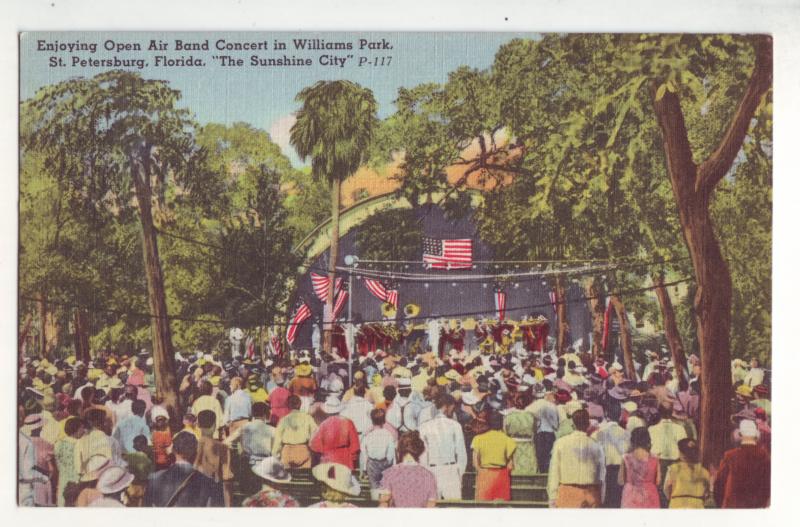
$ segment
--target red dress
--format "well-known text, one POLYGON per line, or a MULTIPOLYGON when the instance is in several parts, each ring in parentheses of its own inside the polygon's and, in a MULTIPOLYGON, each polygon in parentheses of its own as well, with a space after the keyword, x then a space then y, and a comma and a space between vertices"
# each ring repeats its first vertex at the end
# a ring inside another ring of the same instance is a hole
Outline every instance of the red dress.
POLYGON ((623 455, 623 462, 625 466, 625 484, 623 488, 621 504, 621 508, 660 508, 660 501, 656 481, 659 459, 651 455, 642 461, 631 453, 623 455))
POLYGON ((321 462, 328 462, 339 463, 348 467, 352 470, 355 466, 354 462, 360 449, 358 434, 352 421, 334 414, 322 422, 309 444, 310 449, 322 455, 321 462))

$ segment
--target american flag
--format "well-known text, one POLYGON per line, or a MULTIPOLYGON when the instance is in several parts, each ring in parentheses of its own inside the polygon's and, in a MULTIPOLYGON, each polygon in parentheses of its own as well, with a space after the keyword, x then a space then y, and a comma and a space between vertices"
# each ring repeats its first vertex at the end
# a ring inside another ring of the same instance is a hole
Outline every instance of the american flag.
POLYGON ((503 291, 495 291, 494 297, 495 299, 495 303, 498 319, 502 322, 505 318, 506 302, 506 293, 503 291))
POLYGON ((390 303, 396 307, 398 306, 398 291, 395 289, 387 289, 381 281, 373 279, 365 279, 365 285, 372 295, 382 301, 390 303))
POLYGON ((432 269, 471 269, 472 265, 472 239, 439 239, 423 237, 423 262, 427 264, 432 269))
POLYGON ((300 325, 311 316, 311 311, 307 304, 303 303, 297 310, 288 327, 287 332, 286 339, 289 344, 291 344, 295 341, 297 332, 300 325))
MULTIPOLYGON (((311 274, 312 286, 316 296, 322 303, 326 302, 330 280, 328 276, 322 275, 312 272, 311 274)), ((334 295, 338 294, 342 287, 343 278, 336 278, 334 295)))
POLYGON ((387 291, 385 286, 379 280, 366 278, 364 281, 366 287, 372 295, 382 301, 387 301, 387 291))
POLYGON ((346 302, 348 295, 347 291, 341 291, 338 295, 334 307, 334 312, 333 319, 336 320, 341 312, 346 302))

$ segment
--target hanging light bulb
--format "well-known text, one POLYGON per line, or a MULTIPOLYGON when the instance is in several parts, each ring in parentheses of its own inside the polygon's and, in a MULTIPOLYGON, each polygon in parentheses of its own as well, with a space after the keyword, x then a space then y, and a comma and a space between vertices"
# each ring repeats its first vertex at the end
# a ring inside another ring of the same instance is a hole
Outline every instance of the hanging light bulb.
POLYGON ((456 287, 457 285, 456 281, 455 283, 454 281, 451 285, 453 286, 451 287, 456 287))
POLYGON ((515 289, 519 288, 519 283, 514 283, 514 287, 515 289))
POLYGON ((429 287, 429 283, 424 283, 424 288, 428 288, 429 287))
POLYGON ((482 286, 483 288, 487 288, 488 286, 488 284, 487 283, 483 283, 482 286))
POLYGON ((547 282, 546 281, 542 281, 542 285, 545 286, 547 286, 547 282))

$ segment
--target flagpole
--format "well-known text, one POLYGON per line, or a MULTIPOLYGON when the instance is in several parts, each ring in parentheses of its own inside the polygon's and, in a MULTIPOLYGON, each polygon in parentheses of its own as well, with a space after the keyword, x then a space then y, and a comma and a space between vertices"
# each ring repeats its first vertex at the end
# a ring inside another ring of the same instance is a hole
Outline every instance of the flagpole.
MULTIPOLYGON (((345 263, 349 265, 348 288, 348 315, 347 319, 348 325, 347 329, 352 332, 354 331, 352 317, 352 297, 353 275, 353 270, 358 261, 358 257, 351 255, 347 255, 345 258, 345 263)), ((353 363, 356 349, 348 350, 348 383, 351 388, 353 385, 353 363)), ((354 342, 354 348, 356 347, 354 342)))

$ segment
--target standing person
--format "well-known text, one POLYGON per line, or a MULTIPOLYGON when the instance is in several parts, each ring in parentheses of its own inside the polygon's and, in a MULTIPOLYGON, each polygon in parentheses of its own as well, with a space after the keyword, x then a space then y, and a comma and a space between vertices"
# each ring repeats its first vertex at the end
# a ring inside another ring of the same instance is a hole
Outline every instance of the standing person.
POLYGON ((590 426, 590 417, 586 410, 581 409, 572 414, 572 419, 575 430, 569 434, 557 440, 554 444, 549 468, 547 489, 551 507, 564 508, 596 508, 601 506, 605 493, 605 458, 602 446, 586 434, 590 426))
POLYGON ((328 416, 319 427, 309 444, 311 450, 321 455, 321 462, 337 463, 346 466, 352 471, 358 461, 358 455, 360 448, 358 433, 352 421, 339 415, 343 408, 342 402, 335 398, 329 398, 323 406, 323 410, 328 416))
POLYGON ((537 459, 537 464, 540 471, 545 473, 549 472, 549 467, 552 449, 556 438, 556 433, 559 428, 559 416, 558 409, 555 403, 555 393, 551 390, 546 390, 543 386, 537 385, 534 389, 534 395, 537 399, 525 409, 532 414, 536 423, 536 432, 534 436, 534 443, 537 459))
POLYGON ((532 475, 538 473, 538 465, 533 442, 535 431, 535 419, 531 413, 524 410, 533 402, 529 391, 516 392, 512 398, 514 408, 505 415, 503 429, 516 443, 517 447, 514 453, 512 475, 532 475))
POLYGON ((306 411, 313 402, 315 393, 317 389, 317 384, 316 380, 313 376, 313 369, 311 365, 307 363, 302 363, 295 367, 295 375, 287 387, 291 393, 301 398, 302 404, 301 408, 306 411))
POLYGON ((321 501, 308 507, 315 508, 355 508, 356 506, 346 501, 348 497, 361 495, 361 487, 357 479, 353 476, 352 471, 349 467, 338 463, 324 462, 316 466, 312 470, 312 475, 322 484, 321 501))
POLYGON ((174 438, 173 450, 175 457, 175 463, 169 468, 156 472, 149 477, 143 501, 144 507, 220 507, 224 505, 223 491, 222 486, 195 469, 193 463, 197 455, 198 442, 195 436, 189 432, 181 431, 174 438))
POLYGON ((606 490, 603 508, 619 508, 621 504, 622 488, 618 480, 619 471, 622 464, 622 458, 627 448, 627 435, 625 430, 614 420, 606 418, 599 424, 598 428, 591 436, 603 447, 606 466, 606 490))
POLYGON ((291 411, 279 421, 275 434, 272 450, 273 456, 278 456, 281 462, 290 469, 303 468, 311 468, 311 452, 308 445, 318 428, 316 423, 310 415, 300 410, 302 402, 298 396, 291 395, 287 402, 291 411))
POLYGON ((632 431, 629 452, 624 455, 618 479, 619 484, 624 485, 621 503, 621 508, 660 508, 660 499, 658 489, 661 478, 661 471, 659 459, 650 452, 651 440, 648 430, 640 427, 632 431))
POLYGON ((687 508, 702 509, 710 494, 710 473, 699 463, 699 449, 695 440, 687 438, 679 441, 678 445, 681 454, 679 462, 672 464, 669 468, 664 480, 664 493, 669 502, 669 508, 689 509, 687 508))
POLYGON ((268 424, 270 417, 270 406, 261 402, 252 404, 252 420, 237 428, 225 441, 225 445, 231 445, 238 440, 241 445, 242 454, 250 466, 263 459, 271 456, 275 437, 275 428, 268 424))
POLYGON ((36 462, 35 449, 30 437, 21 430, 18 433, 18 505, 28 507, 34 505, 34 496, 33 487, 35 475, 34 467, 36 462))
MULTIPOLYGON (((215 415, 215 419, 217 426, 221 428, 224 423, 224 415, 223 410, 218 399, 213 395, 214 391, 214 387, 210 381, 206 380, 202 380, 199 385, 199 396, 193 403, 191 407, 191 413, 199 417, 200 412, 206 410, 212 411, 215 415)), ((156 419, 151 416, 151 419, 156 419)))
POLYGON ((364 436, 371 427, 371 419, 370 414, 374 406, 365 398, 366 392, 366 386, 361 382, 354 384, 353 395, 345 405, 340 415, 352 421, 359 435, 360 441, 363 441, 364 436))
POLYGON ((763 508, 769 506, 771 489, 771 464, 770 454, 762 447, 758 445, 759 432, 756 424, 751 420, 745 420, 740 421, 739 430, 741 438, 741 446, 727 451, 724 455, 714 481, 714 495, 717 505, 722 508, 763 508))
POLYGON ((439 494, 436 487, 436 478, 429 470, 419 464, 420 457, 425 450, 425 446, 418 432, 413 431, 402 434, 398 442, 397 453, 397 464, 385 470, 382 476, 379 493, 380 497, 379 507, 434 507, 439 494))
POLYGON ((418 429, 418 417, 422 408, 420 402, 411 397, 411 380, 408 378, 398 378, 398 385, 397 396, 387 411, 387 422, 401 433, 418 429))
POLYGON ((130 453, 135 451, 133 443, 134 438, 140 435, 144 435, 149 441, 150 435, 150 428, 148 427, 144 416, 146 408, 144 401, 136 400, 131 405, 131 414, 127 415, 117 422, 112 435, 121 445, 124 453, 130 453))
POLYGON ((652 441, 652 454, 658 458, 660 462, 660 474, 665 474, 669 466, 678 460, 680 455, 678 447, 678 441, 687 437, 686 428, 673 420, 673 406, 670 404, 663 404, 659 406, 659 413, 660 419, 658 423, 648 428, 649 436, 652 441))
POLYGON ((271 380, 267 385, 269 392, 269 398, 271 411, 270 424, 273 426, 277 426, 282 418, 287 415, 292 411, 288 404, 288 399, 292 393, 284 386, 285 382, 285 378, 280 367, 276 366, 272 368, 271 376, 271 380))
POLYGON ((513 457, 517 446, 516 442, 503 432, 503 415, 497 412, 491 412, 488 418, 489 430, 474 437, 472 441, 473 465, 477 470, 475 494, 475 500, 488 501, 496 500, 511 501, 511 484, 510 475, 513 468, 513 457))
POLYGON ((435 399, 436 413, 433 418, 420 425, 420 436, 425 446, 423 457, 423 464, 435 475, 438 497, 444 499, 462 499, 462 478, 468 463, 464 434, 460 424, 453 417, 455 412, 456 402, 452 395, 443 392, 435 399))
POLYGON ((58 483, 56 493, 56 502, 58 506, 65 506, 64 491, 68 483, 77 483, 80 479, 78 468, 75 463, 75 447, 78 441, 85 432, 85 426, 82 420, 76 417, 68 417, 64 425, 65 433, 65 437, 56 442, 54 449, 54 454, 56 465, 58 472, 58 483))
POLYGON ((112 453, 108 438, 102 428, 105 417, 104 413, 93 411, 88 412, 86 421, 89 427, 86 432, 77 442, 75 446, 75 465, 81 478, 86 474, 86 468, 88 460, 96 456, 100 456, 110 460, 112 453))
POLYGON ((379 409, 372 409, 370 415, 373 426, 365 435, 362 443, 361 464, 366 472, 370 483, 372 500, 378 500, 378 490, 383 472, 394 463, 396 451, 396 438, 385 426, 386 411, 379 409))
POLYGON ((231 452, 227 445, 214 438, 214 434, 217 429, 216 417, 212 410, 203 410, 198 416, 198 424, 201 431, 201 435, 197 449, 197 456, 195 460, 195 468, 216 483, 222 483, 225 507, 230 507, 232 502, 232 486, 234 477, 231 466, 231 452))
POLYGON ((172 457, 170 452, 173 440, 171 431, 168 426, 168 414, 162 407, 154 406, 151 415, 153 422, 151 433, 154 462, 156 470, 161 470, 170 466, 172 462, 172 457))
POLYGON ((44 417, 40 414, 33 414, 25 417, 23 429, 27 433, 33 445, 35 457, 33 484, 34 506, 51 506, 55 504, 53 497, 53 482, 56 475, 56 466, 54 456, 54 448, 52 444, 44 440, 40 435, 44 425, 44 417))
POLYGON ((235 434, 239 428, 244 426, 248 423, 252 413, 252 407, 253 403, 251 398, 242 388, 243 380, 239 377, 233 377, 230 381, 230 389, 231 395, 226 398, 224 407, 223 416, 224 422, 229 434, 235 434))
POLYGON ((89 507, 126 507, 122 502, 122 494, 134 480, 134 476, 123 468, 116 466, 111 466, 102 473, 99 478, 97 484, 97 489, 101 496, 88 504, 89 507))
POLYGON ((134 452, 124 454, 124 458, 130 471, 134 478, 127 490, 128 502, 128 507, 137 507, 141 506, 144 493, 148 478, 152 474, 154 467, 153 461, 149 453, 147 438, 143 435, 139 435, 133 439, 134 452))
POLYGON ((257 493, 245 499, 242 504, 243 507, 300 507, 300 504, 291 496, 271 486, 267 483, 287 483, 291 481, 291 477, 284 466, 275 457, 268 457, 261 460, 251 467, 254 474, 266 481, 257 493))
POLYGON ((750 369, 744 377, 743 384, 752 388, 762 384, 765 377, 765 371, 760 366, 759 360, 755 357, 752 357, 750 363, 750 369))

